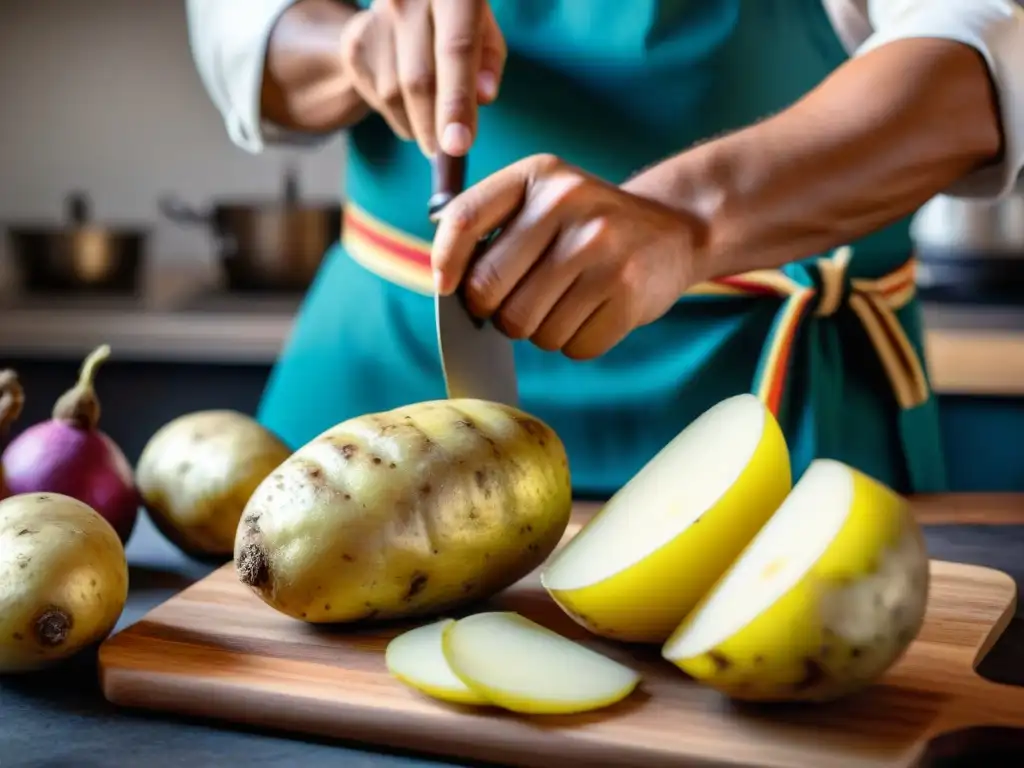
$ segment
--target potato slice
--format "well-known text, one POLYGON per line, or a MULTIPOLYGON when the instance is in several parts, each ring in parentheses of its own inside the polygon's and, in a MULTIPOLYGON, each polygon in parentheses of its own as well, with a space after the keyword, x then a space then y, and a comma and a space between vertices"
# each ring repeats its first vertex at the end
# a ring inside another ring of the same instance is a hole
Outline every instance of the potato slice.
POLYGON ((756 700, 827 700, 850 693, 875 681, 898 659, 922 627, 928 595, 929 564, 923 535, 905 500, 884 486, 852 468, 830 459, 813 461, 788 498, 721 581, 663 647, 663 656, 693 677, 736 698, 756 700))
POLYGON ((636 671, 566 638, 518 614, 510 612, 490 612, 473 615, 444 627, 442 643, 444 656, 452 670, 467 686, 495 704, 515 712, 535 714, 565 714, 593 710, 621 701, 633 691, 641 679, 636 671))
POLYGON ((401 682, 433 698, 458 704, 487 705, 489 701, 468 687, 451 669, 442 652, 442 637, 445 630, 456 622, 451 619, 444 619, 439 621, 412 629, 396 637, 388 644, 385 654, 385 662, 389 672, 401 682))
POLYGON ((785 438, 773 415, 757 397, 745 394, 726 399, 702 414, 665 447, 605 505, 601 512, 552 558, 542 574, 542 583, 554 599, 573 619, 596 634, 625 641, 663 643, 776 510, 792 487, 790 464, 785 438))

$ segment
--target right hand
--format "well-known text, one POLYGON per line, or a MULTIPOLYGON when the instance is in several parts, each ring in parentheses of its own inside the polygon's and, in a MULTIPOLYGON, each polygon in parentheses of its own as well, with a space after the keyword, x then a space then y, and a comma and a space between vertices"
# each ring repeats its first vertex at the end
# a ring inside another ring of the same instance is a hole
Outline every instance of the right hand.
POLYGON ((439 149, 452 156, 466 155, 477 133, 477 104, 490 104, 497 96, 506 58, 507 48, 487 0, 375 0, 370 7, 356 14, 346 25, 342 40, 342 57, 357 92, 371 108, 380 113, 399 137, 417 142, 424 154, 431 158, 439 149))

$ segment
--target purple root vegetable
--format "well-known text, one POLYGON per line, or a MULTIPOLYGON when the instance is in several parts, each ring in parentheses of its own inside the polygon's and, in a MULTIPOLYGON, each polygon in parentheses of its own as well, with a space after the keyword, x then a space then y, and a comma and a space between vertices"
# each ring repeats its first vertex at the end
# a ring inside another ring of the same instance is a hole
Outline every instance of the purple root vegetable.
POLYGON ((53 492, 74 498, 92 507, 112 525, 123 543, 131 536, 137 518, 140 499, 134 483, 132 466, 113 440, 98 428, 101 410, 93 383, 97 369, 110 355, 110 346, 102 345, 90 354, 83 364, 77 384, 57 399, 51 419, 28 428, 14 439, 3 452, 2 463, 5 481, 10 494, 53 492))

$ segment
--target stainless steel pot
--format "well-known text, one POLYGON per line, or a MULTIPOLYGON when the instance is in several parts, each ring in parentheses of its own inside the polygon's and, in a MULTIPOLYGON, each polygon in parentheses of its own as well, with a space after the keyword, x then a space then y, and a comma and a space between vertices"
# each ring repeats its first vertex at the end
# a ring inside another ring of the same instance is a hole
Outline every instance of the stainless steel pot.
POLYGON ((290 172, 285 175, 283 197, 279 200, 231 200, 215 202, 207 211, 197 210, 172 195, 166 195, 159 202, 160 211, 168 218, 180 224, 205 226, 210 229, 229 290, 300 291, 308 288, 321 264, 325 251, 340 238, 342 211, 339 201, 301 201, 295 172, 290 172))
POLYGON ((919 264, 918 283, 922 296, 927 299, 962 302, 1019 304, 1024 302, 1024 194, 1016 194, 996 202, 978 201, 939 196, 928 202, 915 217, 911 229, 919 264))
POLYGON ((92 221, 88 196, 81 192, 68 194, 65 202, 66 222, 61 224, 27 222, 7 226, 7 237, 11 253, 25 289, 31 292, 91 292, 125 294, 139 292, 143 267, 150 234, 148 229, 117 226, 92 221))

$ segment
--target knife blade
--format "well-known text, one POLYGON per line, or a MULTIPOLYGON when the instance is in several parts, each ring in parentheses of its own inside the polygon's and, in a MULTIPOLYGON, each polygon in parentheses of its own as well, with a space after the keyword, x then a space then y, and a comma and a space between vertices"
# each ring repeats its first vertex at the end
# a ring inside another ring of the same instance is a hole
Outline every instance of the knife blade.
MULTIPOLYGON (((435 292, 435 315, 438 344, 448 398, 470 398, 518 406, 518 392, 513 343, 488 321, 477 318, 468 309, 461 287, 449 296, 443 296, 435 292)), ((439 153, 433 162, 433 189, 428 205, 429 217, 435 222, 446 205, 464 189, 466 158, 439 153)), ((492 238, 487 238, 478 245, 473 257, 477 259, 492 238)))

